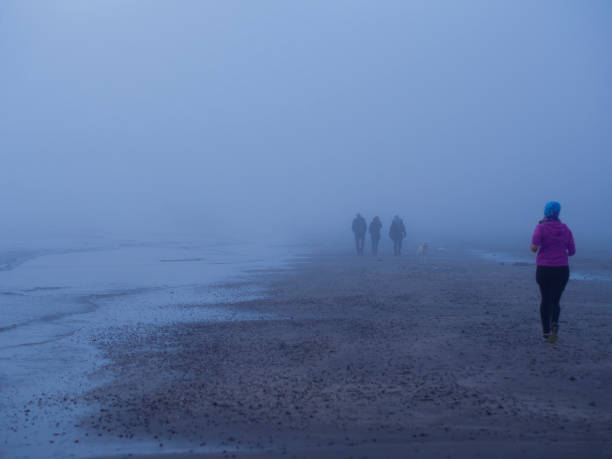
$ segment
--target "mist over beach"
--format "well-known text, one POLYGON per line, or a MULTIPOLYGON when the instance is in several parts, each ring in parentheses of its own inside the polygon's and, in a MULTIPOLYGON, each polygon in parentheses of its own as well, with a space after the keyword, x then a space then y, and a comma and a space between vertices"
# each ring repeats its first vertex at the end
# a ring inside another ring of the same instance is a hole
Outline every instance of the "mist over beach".
POLYGON ((612 286, 612 154, 612 59, 612 4, 606 1, 352 1, 264 2, 6 0, 0 3, 0 406, 0 457, 116 457, 173 453, 186 457, 337 457, 543 457, 607 457, 612 451, 612 365, 609 360, 612 286), (542 344, 533 233, 549 201, 561 202, 560 221, 571 228, 576 250, 569 263, 569 282, 561 302, 559 341, 542 344), (358 244, 354 217, 361 213, 367 230, 358 244), (380 243, 370 239, 373 217, 380 217, 380 243), (404 246, 399 256, 396 229, 404 246))
POLYGON ((37 3, 9 1, 2 4, 0 46, 4 64, 0 80, 3 104, 0 133, 3 234, 33 234, 119 231, 132 237, 158 232, 243 237, 267 235, 272 238, 340 235, 354 212, 388 217, 401 212, 415 232, 467 239, 525 237, 548 199, 564 202, 564 213, 584 240, 609 241, 609 206, 611 66, 607 51, 610 40, 610 5, 606 2, 540 2, 536 5, 519 2, 365 2, 249 3, 215 4, 186 1, 179 7, 164 3, 64 1, 37 3))

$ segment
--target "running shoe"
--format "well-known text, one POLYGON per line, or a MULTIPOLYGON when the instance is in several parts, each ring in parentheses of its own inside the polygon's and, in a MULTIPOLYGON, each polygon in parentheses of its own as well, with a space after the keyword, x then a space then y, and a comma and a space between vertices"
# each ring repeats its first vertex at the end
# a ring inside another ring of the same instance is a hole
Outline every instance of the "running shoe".
POLYGON ((552 331, 548 339, 548 340, 550 343, 554 343, 557 341, 558 337, 558 332, 559 328, 557 323, 553 323, 551 329, 552 327, 552 331))

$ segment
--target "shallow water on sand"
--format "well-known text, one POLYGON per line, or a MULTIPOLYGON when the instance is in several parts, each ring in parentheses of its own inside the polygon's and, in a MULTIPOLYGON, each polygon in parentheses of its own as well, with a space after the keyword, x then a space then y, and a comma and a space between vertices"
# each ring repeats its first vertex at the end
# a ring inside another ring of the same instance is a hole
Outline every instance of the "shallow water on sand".
MULTIPOLYGON (((474 249, 468 252, 479 258, 499 263, 505 264, 524 265, 526 266, 531 265, 535 266, 535 255, 531 256, 506 252, 489 251, 474 249)), ((585 266, 581 264, 576 268, 572 260, 570 260, 570 280, 593 281, 603 281, 607 282, 612 281, 612 272, 604 268, 599 268, 591 266, 585 266)))
POLYGON ((264 295, 264 291, 247 282, 240 283, 238 288, 221 284, 244 280, 250 275, 270 269, 285 270, 295 262, 291 248, 249 244, 231 245, 165 244, 154 245, 99 247, 93 249, 24 251, 0 254, 3 268, 0 272, 0 408, 4 415, 0 421, 0 456, 19 457, 62 457, 121 452, 121 444, 75 443, 70 430, 79 414, 76 405, 73 411, 50 407, 38 412, 34 420, 30 408, 38 397, 54 394, 77 394, 102 381, 90 380, 89 376, 104 361, 92 341, 112 327, 126 326, 136 333, 152 325, 161 325, 175 322, 253 320, 267 318, 260 315, 231 309, 227 304, 264 295))

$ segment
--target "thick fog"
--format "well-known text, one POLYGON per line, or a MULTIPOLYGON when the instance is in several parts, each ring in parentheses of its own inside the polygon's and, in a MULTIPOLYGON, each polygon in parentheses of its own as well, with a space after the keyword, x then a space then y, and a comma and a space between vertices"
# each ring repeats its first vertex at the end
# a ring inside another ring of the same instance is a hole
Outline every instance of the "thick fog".
POLYGON ((546 201, 556 199, 564 205, 561 217, 571 225, 578 241, 609 244, 612 219, 610 180, 612 169, 612 4, 608 1, 327 1, 43 1, 5 0, 0 3, 0 186, 1 232, 5 244, 17 235, 43 238, 47 234, 122 234, 136 239, 153 235, 293 239, 346 235, 350 244, 350 222, 358 210, 368 219, 379 214, 386 229, 394 213, 403 216, 409 235, 424 240, 527 241, 546 201))

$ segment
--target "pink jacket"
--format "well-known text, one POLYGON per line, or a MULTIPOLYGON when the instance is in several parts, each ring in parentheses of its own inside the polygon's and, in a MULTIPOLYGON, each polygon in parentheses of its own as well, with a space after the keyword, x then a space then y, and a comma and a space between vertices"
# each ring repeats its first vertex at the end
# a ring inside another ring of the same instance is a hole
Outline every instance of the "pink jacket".
POLYGON ((536 262, 537 266, 569 266, 568 256, 574 255, 576 250, 572 233, 568 226, 558 220, 542 220, 536 227, 532 239, 532 244, 539 247, 536 262))

